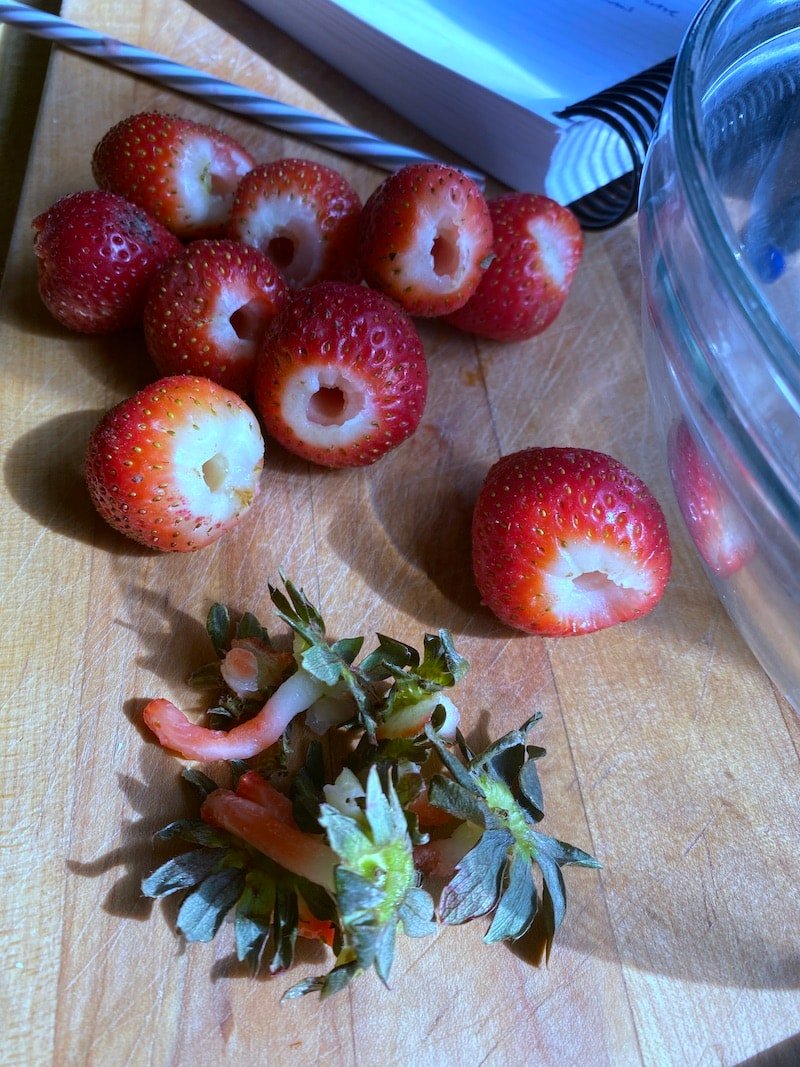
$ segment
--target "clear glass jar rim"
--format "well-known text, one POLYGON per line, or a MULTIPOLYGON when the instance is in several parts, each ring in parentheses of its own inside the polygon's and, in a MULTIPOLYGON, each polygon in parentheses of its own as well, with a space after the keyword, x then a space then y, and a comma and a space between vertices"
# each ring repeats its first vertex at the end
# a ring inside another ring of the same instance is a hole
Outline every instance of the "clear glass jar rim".
POLYGON ((689 27, 677 56, 672 87, 672 118, 675 152, 689 205, 703 239, 706 252, 712 258, 720 279, 761 341, 764 358, 774 366, 784 381, 797 379, 798 352, 776 318, 762 292, 742 268, 732 241, 723 221, 726 214, 710 164, 709 150, 703 135, 701 116, 702 86, 700 82, 704 57, 714 54, 714 33, 733 7, 744 7, 744 0, 707 0, 689 27))

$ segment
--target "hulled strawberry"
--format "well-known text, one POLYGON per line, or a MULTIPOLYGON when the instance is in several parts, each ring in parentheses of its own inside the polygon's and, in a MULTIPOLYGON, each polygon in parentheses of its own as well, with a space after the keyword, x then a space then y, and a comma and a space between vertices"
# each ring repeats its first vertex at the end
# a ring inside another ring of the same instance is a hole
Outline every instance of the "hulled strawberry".
POLYGON ((52 315, 67 328, 86 333, 111 333, 131 327, 140 320, 149 283, 157 271, 181 246, 177 238, 139 208, 118 195, 103 191, 89 190, 66 195, 33 220, 34 250, 38 263, 38 287, 41 298, 52 315))
POLYGON ((234 198, 228 230, 231 237, 257 248, 273 260, 293 288, 305 287, 322 280, 358 280, 359 272, 357 253, 358 224, 362 206, 359 196, 343 176, 333 169, 308 160, 288 158, 257 166, 242 179, 234 198))
POLYGON ((753 530, 705 452, 701 448, 682 418, 672 429, 668 441, 668 456, 670 472, 680 510, 689 533, 702 559, 715 574, 721 577, 728 577, 743 567, 755 553, 755 538, 753 530))
POLYGON ((268 330, 256 366, 256 404, 268 433, 288 450, 312 462, 331 467, 352 467, 370 464, 406 439, 416 428, 422 416, 427 392, 427 368, 423 347, 412 321, 389 299, 365 287, 346 282, 323 282, 298 292, 268 330))
POLYGON ((438 163, 421 163, 405 167, 386 178, 365 203, 361 218, 360 235, 362 270, 368 284, 392 297, 410 314, 422 316, 439 316, 461 307, 476 290, 492 246, 492 225, 486 201, 479 187, 460 171, 438 163))
POLYGON ((91 169, 99 187, 116 192, 142 207, 174 233, 184 238, 219 235, 227 221, 235 190, 244 174, 256 164, 252 155, 232 137, 212 127, 178 116, 149 111, 129 116, 110 129, 95 147, 91 169))
POLYGON ((85 474, 90 496, 100 515, 116 529, 136 541, 158 550, 184 552, 207 546, 240 521, 257 496, 265 449, 256 417, 238 395, 203 377, 173 376, 156 381, 108 412, 91 434, 86 455, 85 474))
POLYGON ((583 235, 576 217, 571 211, 543 195, 524 193, 510 193, 488 201, 493 228, 493 256, 475 292, 463 306, 448 316, 448 322, 460 329, 497 341, 519 341, 538 335, 554 321, 564 304, 583 254, 583 235))
POLYGON ((191 243, 164 266, 151 285, 143 320, 147 348, 161 375, 184 373, 203 375, 242 395, 252 392, 257 345, 269 323, 288 300, 289 291, 278 270, 268 258, 256 250, 227 239, 201 239, 191 243))
POLYGON ((584 634, 647 614, 661 600, 671 568, 670 542, 663 512, 643 481, 612 457, 592 450, 568 448, 530 448, 502 458, 490 470, 480 492, 473 515, 473 570, 482 599, 502 622, 527 632, 549 636, 584 634))

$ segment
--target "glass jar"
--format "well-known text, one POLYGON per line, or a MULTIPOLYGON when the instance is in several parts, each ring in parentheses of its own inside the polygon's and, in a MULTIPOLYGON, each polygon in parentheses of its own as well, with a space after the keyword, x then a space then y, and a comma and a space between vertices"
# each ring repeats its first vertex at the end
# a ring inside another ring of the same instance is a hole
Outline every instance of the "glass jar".
POLYGON ((717 593, 754 653, 796 710, 800 710, 800 265, 800 4, 789 0, 710 0, 697 16, 682 43, 671 87, 643 171, 638 218, 643 284, 643 339, 649 389, 681 514, 717 593))

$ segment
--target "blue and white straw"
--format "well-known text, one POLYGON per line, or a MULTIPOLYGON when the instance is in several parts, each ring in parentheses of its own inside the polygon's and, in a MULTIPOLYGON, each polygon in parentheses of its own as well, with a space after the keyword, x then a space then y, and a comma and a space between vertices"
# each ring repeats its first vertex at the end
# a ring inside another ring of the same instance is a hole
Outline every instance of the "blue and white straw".
MULTIPOLYGON (((393 171, 408 164, 432 161, 432 157, 410 148, 388 142, 368 132, 342 124, 262 95, 179 63, 157 53, 145 50, 99 33, 15 0, 0 0, 0 21, 20 28, 32 35, 52 41, 67 49, 144 78, 223 110, 237 114, 284 133, 388 171, 393 171)), ((460 168, 482 186, 485 179, 481 174, 460 168)))

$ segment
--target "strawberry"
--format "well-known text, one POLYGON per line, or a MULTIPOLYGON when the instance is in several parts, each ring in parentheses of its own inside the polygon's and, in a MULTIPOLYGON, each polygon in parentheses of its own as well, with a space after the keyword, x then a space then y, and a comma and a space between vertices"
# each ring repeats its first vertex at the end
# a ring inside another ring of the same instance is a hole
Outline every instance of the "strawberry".
POLYGON ((707 453, 701 448, 682 418, 671 430, 668 440, 669 467, 679 507, 689 533, 701 557, 713 573, 721 577, 729 577, 747 563, 755 552, 754 534, 744 515, 723 482, 720 474, 715 470, 707 453))
POLYGON ((205 376, 242 395, 252 391, 256 347, 267 325, 288 300, 288 290, 279 272, 269 259, 257 251, 230 240, 201 239, 190 244, 164 266, 151 285, 143 320, 147 347, 160 374, 192 373, 205 376))
POLYGON ((492 226, 487 204, 478 186, 461 172, 440 163, 408 165, 390 176, 371 194, 364 207, 360 228, 361 259, 364 276, 369 285, 392 297, 412 315, 439 316, 461 307, 477 289, 492 243, 492 226))
POLYGON ((465 305, 448 316, 448 322, 460 329, 487 338, 500 341, 521 341, 537 335, 553 322, 564 304, 583 254, 583 235, 576 217, 571 211, 543 195, 527 193, 509 193, 488 202, 494 233, 493 256, 475 292, 465 305))
POLYGON ((182 247, 178 239, 139 208, 113 193, 91 190, 66 195, 33 220, 34 251, 38 261, 38 285, 41 298, 52 315, 66 328, 85 333, 111 333, 131 327, 140 320, 149 282, 166 260, 182 247))
POLYGON ((312 462, 333 468, 369 465, 407 438, 416 428, 422 416, 427 392, 427 368, 423 347, 412 321, 389 299, 365 287, 347 282, 323 282, 298 292, 269 328, 257 361, 255 399, 267 431, 288 450, 312 462))
POLYGON ((185 238, 220 234, 227 219, 235 190, 243 175, 256 164, 252 155, 232 137, 212 127, 183 118, 153 111, 132 115, 112 127, 95 147, 91 169, 99 187, 116 192, 142 207, 178 236, 185 238))
POLYGON ((357 243, 361 199, 342 175, 330 168, 308 160, 288 158, 258 166, 243 178, 236 191, 228 228, 229 235, 239 241, 257 248, 273 260, 292 288, 301 288, 322 280, 358 280, 357 243))
POLYGON ((239 521, 256 498, 265 450, 256 417, 240 397, 206 378, 188 376, 175 376, 158 380, 109 411, 92 433, 86 454, 85 473, 90 496, 100 515, 116 529, 144 545, 165 551, 190 551, 210 544, 239 521))
POLYGON ((647 614, 660 600, 670 573, 671 551, 664 515, 643 481, 613 458, 595 451, 571 448, 530 448, 502 458, 489 471, 477 501, 473 518, 473 569, 482 599, 502 622, 527 632, 550 636, 584 634, 647 614))

